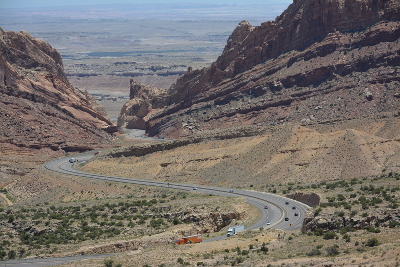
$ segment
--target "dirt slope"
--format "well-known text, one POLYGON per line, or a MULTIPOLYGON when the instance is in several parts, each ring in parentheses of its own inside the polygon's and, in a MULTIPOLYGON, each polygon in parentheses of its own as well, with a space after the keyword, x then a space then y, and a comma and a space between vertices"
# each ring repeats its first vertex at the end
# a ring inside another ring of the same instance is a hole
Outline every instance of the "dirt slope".
POLYGON ((114 152, 94 160, 85 166, 85 170, 99 172, 103 174, 111 174, 138 178, 199 184, 246 187, 252 184, 300 183, 314 183, 314 182, 365 177, 392 171, 396 172, 400 171, 400 167, 397 162, 400 158, 400 139, 399 116, 393 116, 385 118, 375 116, 369 118, 340 121, 335 123, 279 126, 262 128, 262 134, 239 137, 214 138, 210 135, 199 143, 196 138, 176 140, 170 143, 134 146, 120 149, 118 153, 114 152))

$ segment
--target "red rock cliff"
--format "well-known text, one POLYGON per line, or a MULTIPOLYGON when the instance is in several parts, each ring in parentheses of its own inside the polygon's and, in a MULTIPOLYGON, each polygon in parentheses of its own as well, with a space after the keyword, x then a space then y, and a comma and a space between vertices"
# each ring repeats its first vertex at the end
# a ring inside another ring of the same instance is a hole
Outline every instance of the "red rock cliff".
POLYGON ((150 135, 160 134, 172 137, 183 136, 206 129, 221 128, 246 124, 259 124, 263 125, 314 120, 326 120, 362 116, 384 111, 392 111, 399 108, 398 90, 400 53, 399 47, 400 25, 400 2, 396 0, 296 0, 274 22, 266 22, 259 26, 252 26, 246 21, 242 21, 232 33, 222 54, 210 67, 193 71, 181 77, 170 89, 169 107, 149 119, 147 129, 150 135))
POLYGON ((61 56, 58 51, 45 42, 35 38, 25 32, 15 33, 17 32, 4 31, 0 28, 0 149, 3 154, 9 151, 25 149, 30 150, 39 149, 48 147, 54 150, 76 151, 88 149, 110 140, 110 136, 106 131, 113 131, 115 127, 110 121, 101 114, 93 109, 88 98, 88 94, 79 90, 69 83, 64 72, 61 56))

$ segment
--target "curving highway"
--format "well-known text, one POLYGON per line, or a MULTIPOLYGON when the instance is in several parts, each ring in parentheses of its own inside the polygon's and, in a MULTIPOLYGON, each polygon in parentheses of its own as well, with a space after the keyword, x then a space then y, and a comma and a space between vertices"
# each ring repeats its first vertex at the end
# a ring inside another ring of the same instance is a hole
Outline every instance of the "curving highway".
MULTIPOLYGON (((113 176, 94 174, 81 171, 74 168, 74 164, 86 161, 93 157, 94 153, 83 154, 75 157, 78 162, 70 163, 68 158, 57 159, 44 164, 45 168, 60 173, 95 179, 117 182, 162 187, 173 189, 190 191, 221 196, 236 197, 244 197, 248 203, 259 209, 261 215, 259 220, 252 225, 246 227, 245 230, 264 228, 270 228, 288 230, 296 230, 301 228, 304 218, 305 213, 310 207, 303 203, 277 195, 268 193, 249 190, 232 189, 208 186, 161 182, 113 176)), ((0 266, 17 266, 32 267, 56 265, 89 258, 110 256, 109 255, 90 255, 62 258, 25 259, 17 260, 0 261, 0 266)), ((226 234, 222 236, 202 241, 204 242, 210 242, 226 238, 226 234)))
MULTIPOLYGON (((190 191, 221 196, 236 197, 244 197, 248 203, 254 206, 260 210, 261 214, 260 220, 254 224, 247 227, 246 230, 253 229, 257 229, 261 227, 288 230, 296 230, 301 228, 304 218, 305 212, 308 210, 309 206, 305 204, 288 198, 273 194, 249 190, 233 189, 209 186, 173 183, 162 182, 129 178, 123 177, 94 174, 81 171, 74 168, 74 163, 70 163, 68 158, 62 158, 45 163, 45 167, 50 170, 61 173, 94 179, 150 186, 164 187, 166 188, 190 191)), ((78 163, 89 160, 95 154, 91 153, 90 154, 80 155, 75 158, 78 163)))

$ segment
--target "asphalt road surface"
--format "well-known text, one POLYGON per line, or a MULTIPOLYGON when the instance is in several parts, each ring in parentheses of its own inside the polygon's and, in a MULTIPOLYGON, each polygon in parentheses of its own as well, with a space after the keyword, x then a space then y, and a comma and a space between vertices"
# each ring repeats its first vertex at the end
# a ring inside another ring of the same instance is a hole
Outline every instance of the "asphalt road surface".
MULTIPOLYGON (((58 159, 45 163, 45 167, 50 170, 61 173, 71 175, 109 181, 160 187, 181 190, 191 191, 200 193, 231 197, 240 197, 245 198, 248 203, 259 209, 261 215, 259 220, 252 225, 246 227, 245 230, 264 228, 269 228, 287 230, 296 230, 302 227, 304 216, 309 206, 303 203, 277 195, 268 193, 249 190, 233 189, 199 185, 161 182, 114 176, 101 175, 83 172, 74 168, 74 164, 86 161, 93 157, 94 152, 81 155, 75 157, 76 162, 69 162, 70 158, 64 158, 58 159)), ((32 267, 56 265, 89 258, 102 257, 110 255, 88 255, 72 257, 35 259, 12 260, 0 262, 0 266, 15 266, 32 267)), ((205 240, 202 242, 210 242, 227 238, 225 233, 224 235, 210 239, 205 240)))
POLYGON ((46 168, 53 171, 71 175, 109 181, 161 187, 173 189, 183 190, 215 195, 233 197, 244 197, 248 203, 259 209, 262 215, 259 221, 252 225, 247 227, 246 230, 253 229, 257 229, 261 227, 288 230, 293 230, 300 229, 304 220, 304 216, 309 207, 308 205, 285 197, 273 194, 248 190, 235 189, 198 185, 162 182, 129 178, 123 177, 103 175, 89 173, 78 170, 74 168, 75 164, 86 161, 93 157, 93 153, 76 156, 75 159, 78 161, 73 163, 69 162, 69 158, 64 158, 55 160, 45 163, 46 168))

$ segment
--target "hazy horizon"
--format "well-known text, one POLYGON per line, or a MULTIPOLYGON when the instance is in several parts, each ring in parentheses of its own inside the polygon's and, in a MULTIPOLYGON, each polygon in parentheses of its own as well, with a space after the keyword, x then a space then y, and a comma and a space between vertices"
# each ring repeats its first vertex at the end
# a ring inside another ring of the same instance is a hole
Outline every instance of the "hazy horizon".
POLYGON ((228 0, 216 0, 207 2, 199 0, 139 0, 134 2, 134 3, 130 0, 115 0, 117 1, 109 0, 71 0, 67 2, 64 0, 39 0, 35 1, 27 0, 2 0, 0 3, 0 8, 28 8, 64 6, 77 6, 92 5, 115 4, 180 4, 197 4, 234 5, 275 5, 286 4, 288 5, 293 2, 289 0, 238 0, 234 1, 228 0))

